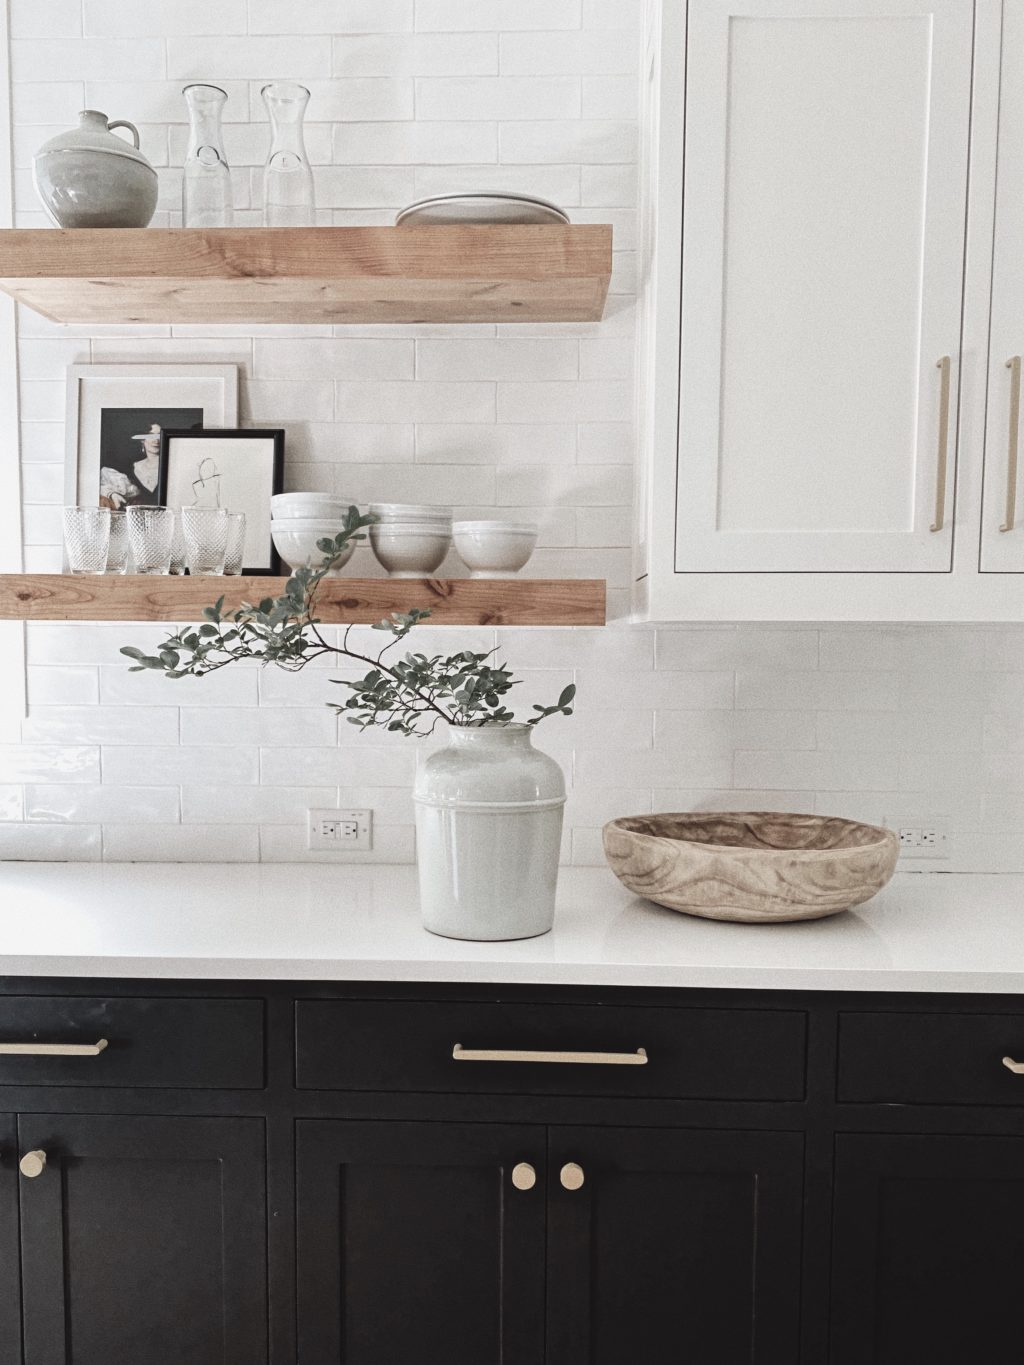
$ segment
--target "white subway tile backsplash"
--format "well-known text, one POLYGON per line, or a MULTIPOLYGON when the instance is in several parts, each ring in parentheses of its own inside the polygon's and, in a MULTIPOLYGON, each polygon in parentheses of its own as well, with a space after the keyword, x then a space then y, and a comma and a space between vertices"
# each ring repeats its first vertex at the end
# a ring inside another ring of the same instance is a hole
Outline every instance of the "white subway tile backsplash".
MULTIPOLYGON (((229 95, 223 115, 239 223, 258 222, 269 130, 260 91, 265 80, 293 77, 311 88, 306 145, 314 163, 319 223, 389 224, 400 207, 429 194, 525 191, 566 206, 575 222, 610 223, 615 233, 612 291, 601 323, 469 325, 60 325, 18 309, 26 567, 60 569, 66 366, 76 361, 210 360, 242 366, 241 421, 286 428, 286 487, 331 490, 361 503, 380 500, 451 504, 463 515, 536 519, 541 539, 524 575, 604 577, 612 617, 627 611, 632 580, 633 390, 640 0, 314 0, 289 8, 273 0, 146 0, 11 0, 16 221, 43 226, 29 166, 37 145, 88 106, 136 121, 162 181, 157 225, 177 224, 188 117, 180 87, 190 79, 217 79, 229 95)), ((632 626, 619 622, 602 629, 421 629, 408 646, 429 651, 493 648, 522 679, 517 706, 548 700, 572 679, 579 687, 575 717, 545 722, 536 742, 563 763, 569 787, 563 859, 602 864, 601 825, 616 815, 662 809, 804 809, 900 824, 941 816, 954 831, 952 856, 937 866, 1024 870, 1024 844, 1012 837, 1024 818, 1024 627, 632 626)), ((298 675, 238 666, 197 681, 128 673, 121 645, 154 649, 173 626, 44 623, 27 627, 29 710, 22 743, 0 744, 0 858, 339 861, 305 849, 308 807, 368 807, 376 814, 372 860, 412 861, 415 846, 410 788, 418 757, 441 743, 355 731, 325 705, 347 694, 330 682, 343 668, 320 659, 298 675)), ((379 577, 382 571, 362 545, 350 571, 379 577)), ((463 572, 454 552, 439 572, 463 572)))
POLYGON ((576 78, 559 76, 510 78, 494 77, 448 77, 419 79, 416 83, 416 117, 420 120, 468 120, 575 119, 580 115, 580 83, 576 78))
POLYGON ((249 32, 290 35, 297 33, 321 34, 378 33, 410 30, 413 26, 414 0, 346 0, 343 5, 334 0, 303 0, 300 5, 285 4, 280 0, 248 0, 249 32))

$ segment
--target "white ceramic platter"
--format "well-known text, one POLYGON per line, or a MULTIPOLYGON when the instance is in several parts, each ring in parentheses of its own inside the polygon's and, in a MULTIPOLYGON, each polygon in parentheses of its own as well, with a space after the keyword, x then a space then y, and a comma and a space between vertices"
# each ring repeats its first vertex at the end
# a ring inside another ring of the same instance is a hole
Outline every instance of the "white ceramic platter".
POLYGON ((396 217, 396 225, 518 224, 533 225, 563 225, 570 222, 568 215, 554 204, 544 200, 508 192, 495 193, 465 194, 437 196, 419 201, 401 210, 396 217))

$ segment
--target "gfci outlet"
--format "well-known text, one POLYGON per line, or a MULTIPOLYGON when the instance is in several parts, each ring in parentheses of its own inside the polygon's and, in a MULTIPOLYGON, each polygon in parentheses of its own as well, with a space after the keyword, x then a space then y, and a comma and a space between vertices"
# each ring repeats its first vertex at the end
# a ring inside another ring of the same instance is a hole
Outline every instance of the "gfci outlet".
POLYGON ((934 819, 922 819, 913 823, 894 820, 887 822, 897 833, 902 857, 909 859, 947 859, 950 855, 950 836, 947 821, 934 819))
POLYGON ((315 851, 362 852, 372 850, 372 810, 310 809, 308 813, 308 848, 315 851))

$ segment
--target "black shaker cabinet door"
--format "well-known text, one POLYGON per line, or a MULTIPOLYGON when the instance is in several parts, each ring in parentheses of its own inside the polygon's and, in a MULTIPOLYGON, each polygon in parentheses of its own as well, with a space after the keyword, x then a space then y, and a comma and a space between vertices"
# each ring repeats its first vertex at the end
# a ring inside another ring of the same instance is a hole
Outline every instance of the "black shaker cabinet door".
POLYGON ((548 1365, 679 1365, 683 1361, 712 1365, 791 1365, 797 1361, 801 1241, 802 1135, 790 1133, 640 1129, 552 1128, 549 1158, 548 1365))
POLYGON ((543 1357, 544 1230, 544 1129, 484 1124, 382 1123, 306 1120, 298 1123, 298 1289, 299 1361, 304 1365, 539 1365, 543 1357), (532 1188, 516 1188, 529 1181, 526 1164, 537 1174, 532 1188))
POLYGON ((1022 1358, 1020 1292, 1024 1274, 1024 1139, 1002 1137, 839 1134, 836 1140, 830 1365, 1019 1365, 1022 1358))
POLYGON ((45 1152, 45 1165, 37 1176, 20 1175, 25 1365, 251 1365, 261 1365, 267 1358, 265 1139, 262 1119, 80 1116, 55 1114, 19 1116, 20 1153, 45 1152))
POLYGON ((0 1114, 0 1365, 21 1365, 21 1322, 19 1286, 18 1211, 18 1183, 16 1118, 12 1115, 0 1114))

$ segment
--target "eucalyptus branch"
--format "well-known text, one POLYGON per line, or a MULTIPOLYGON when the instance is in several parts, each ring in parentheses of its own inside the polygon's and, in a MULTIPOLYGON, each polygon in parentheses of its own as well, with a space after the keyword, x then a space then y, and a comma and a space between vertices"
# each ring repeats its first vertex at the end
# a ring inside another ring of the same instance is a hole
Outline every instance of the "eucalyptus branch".
MULTIPOLYGON (((369 670, 361 679, 330 679, 332 683, 348 688, 351 694, 344 702, 327 704, 361 730, 375 726, 406 735, 429 735, 440 719, 457 726, 508 724, 516 719, 503 700, 518 683, 504 665, 492 661, 496 651, 462 651, 448 656, 407 653, 402 658, 385 661, 384 655, 432 613, 415 607, 404 613, 395 613, 371 627, 393 637, 374 655, 350 647, 352 625, 347 625, 337 647, 324 638, 316 611, 321 587, 352 541, 365 540, 364 528, 378 520, 350 507, 341 533, 316 544, 324 558, 319 566, 296 569, 286 583, 282 597, 244 604, 225 617, 223 597, 203 611, 203 623, 169 636, 152 656, 130 645, 120 651, 133 661, 130 671, 159 670, 168 678, 201 677, 241 660, 256 660, 294 673, 327 654, 366 665, 369 670)), ((553 714, 572 715, 575 686, 570 683, 551 706, 534 705, 530 726, 553 714)))

